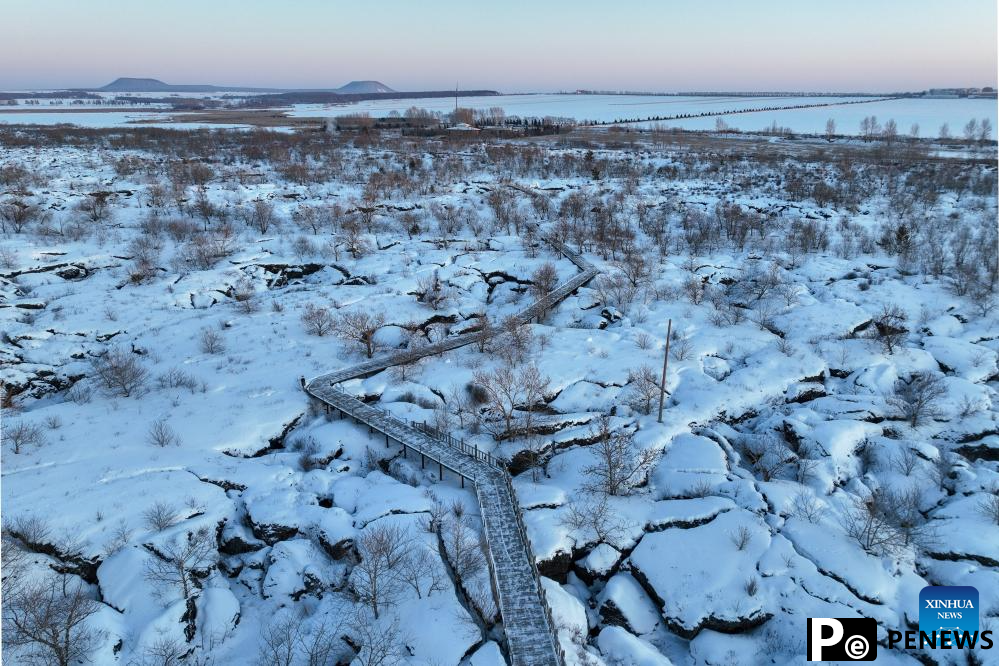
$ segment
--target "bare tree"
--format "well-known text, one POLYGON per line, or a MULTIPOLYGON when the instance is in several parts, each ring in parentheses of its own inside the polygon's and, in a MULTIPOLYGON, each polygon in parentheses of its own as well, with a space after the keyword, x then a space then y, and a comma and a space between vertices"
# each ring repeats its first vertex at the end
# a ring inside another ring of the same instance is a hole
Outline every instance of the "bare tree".
POLYGON ((190 650, 189 646, 177 639, 166 637, 161 637, 142 648, 142 653, 136 658, 129 662, 129 666, 179 666, 184 663, 183 658, 190 650))
POLYGON ((351 574, 351 586, 360 601, 368 606, 377 621, 384 608, 395 603, 400 592, 401 568, 408 556, 412 539, 408 531, 396 524, 388 523, 367 528, 358 541, 358 550, 361 560, 354 568, 351 574))
POLYGON ((396 617, 387 622, 372 622, 370 618, 359 613, 350 626, 350 641, 355 653, 354 661, 360 666, 393 666, 400 663, 409 655, 405 648, 404 638, 396 617))
POLYGON ((91 222, 98 223, 107 220, 110 214, 109 204, 109 200, 112 195, 112 192, 101 191, 91 193, 85 196, 77 205, 77 209, 83 213, 91 222))
MULTIPOLYGON (((554 265, 549 262, 545 262, 531 275, 531 292, 537 302, 544 302, 558 284, 558 274, 554 265)), ((550 306, 542 307, 540 318, 543 318, 550 306)))
POLYGON ((19 454, 27 448, 40 446, 45 443, 45 435, 42 426, 20 420, 12 422, 6 419, 1 425, 4 441, 11 444, 13 454, 19 454))
POLYGON ((550 379, 541 373, 537 367, 532 364, 522 369, 518 375, 518 382, 522 391, 521 400, 523 415, 523 434, 530 444, 532 470, 532 478, 536 483, 540 459, 540 452, 541 441, 534 437, 534 415, 538 407, 545 404, 545 400, 550 384, 550 379))
POLYGON ((0 205, 0 221, 3 221, 2 231, 7 232, 7 223, 15 233, 20 233, 36 220, 43 217, 37 204, 32 203, 21 198, 14 198, 0 205))
POLYGON ((995 525, 999 526, 999 487, 994 487, 991 491, 987 492, 978 505, 978 509, 982 516, 995 525))
POLYGON ((307 304, 301 318, 307 334, 323 337, 332 331, 334 326, 334 317, 328 308, 314 305, 310 303, 307 304))
POLYGON ((341 313, 335 317, 332 330, 335 335, 344 340, 360 343, 364 348, 368 358, 372 358, 376 348, 375 335, 380 328, 385 324, 385 316, 381 313, 372 313, 361 310, 355 310, 341 313))
POLYGON ((972 117, 964 127, 963 132, 965 140, 970 143, 974 141, 978 136, 978 132, 979 132, 977 119, 973 118, 972 117))
POLYGON ((888 400, 899 408, 912 427, 917 427, 941 415, 939 401, 947 394, 946 385, 943 377, 938 374, 927 372, 919 372, 913 374, 908 381, 900 379, 896 382, 894 395, 888 400))
POLYGON ((201 329, 199 336, 199 345, 200 349, 203 353, 215 355, 225 352, 225 341, 221 332, 215 328, 206 326, 201 329))
POLYGON ((825 127, 825 135, 827 140, 831 141, 835 138, 836 132, 836 123, 833 118, 829 118, 826 122, 825 127))
POLYGON ((655 449, 637 450, 634 445, 632 433, 622 430, 612 431, 609 416, 602 416, 591 430, 591 435, 597 440, 589 448, 596 458, 595 464, 584 467, 582 471, 589 479, 586 483, 587 489, 613 496, 628 494, 636 483, 644 479, 656 456, 655 449))
POLYGON ((181 597, 186 600, 191 598, 199 587, 199 575, 203 575, 214 566, 218 558, 217 544, 213 532, 207 526, 174 538, 160 548, 146 544, 152 555, 146 566, 146 577, 155 584, 175 588, 181 593, 181 597))
POLYGON ((567 528, 583 533, 583 542, 594 540, 599 543, 615 543, 625 532, 625 526, 621 518, 611 505, 609 499, 609 495, 603 493, 587 494, 580 496, 574 497, 569 500, 560 519, 560 523, 567 528))
POLYGON ((984 144, 990 139, 993 129, 991 120, 987 117, 981 119, 978 128, 977 139, 980 143, 984 144))
POLYGON ((772 432, 767 432, 745 438, 742 443, 742 454, 764 481, 769 481, 774 479, 796 460, 794 453, 772 432))
POLYGON ((844 530, 848 537, 852 538, 867 552, 880 556, 898 553, 905 547, 906 536, 895 524, 885 506, 885 497, 882 491, 876 491, 865 497, 854 497, 852 506, 843 517, 844 530))
POLYGON ((3 606, 4 625, 5 661, 13 658, 12 652, 17 655, 17 663, 66 666, 86 661, 103 636, 90 625, 90 618, 100 610, 100 604, 90 597, 84 585, 65 576, 49 577, 43 581, 27 585, 5 598, 3 606))
POLYGON ((452 508, 452 512, 444 521, 442 526, 441 535, 444 545, 444 553, 459 579, 468 580, 484 569, 486 562, 481 540, 469 525, 467 515, 460 511, 456 512, 452 508))
POLYGON ((650 414, 654 403, 660 396, 660 380, 655 369, 648 365, 642 365, 638 369, 629 371, 627 380, 628 384, 628 396, 629 404, 638 411, 644 414, 650 414))
POLYGON ((261 643, 258 651, 256 663, 260 666, 294 666, 298 661, 298 645, 301 640, 302 626, 301 620, 286 614, 275 619, 265 626, 261 634, 261 643))
POLYGON ((169 425, 164 417, 153 422, 147 434, 147 441, 154 446, 161 447, 173 446, 179 444, 179 439, 177 435, 169 425))
POLYGON ((153 503, 142 515, 144 523, 149 529, 157 531, 163 531, 176 524, 178 520, 178 510, 174 505, 164 500, 160 500, 153 503))
POLYGON ((441 592, 447 589, 448 580, 439 559, 428 547, 420 545, 414 545, 414 550, 404 560, 401 564, 399 574, 400 580, 413 590, 420 599, 429 596, 435 592, 441 592))
POLYGON ((417 288, 419 296, 419 301, 429 306, 432 310, 436 311, 445 307, 453 300, 454 296, 452 288, 446 283, 441 280, 436 270, 430 275, 424 275, 418 281, 417 288))
POLYGON ((247 214, 247 223, 255 229, 262 235, 267 233, 270 228, 276 223, 277 219, 275 215, 273 204, 264 200, 256 200, 247 214))
POLYGON ((337 609, 336 614, 328 614, 318 621, 313 622, 308 632, 300 634, 299 641, 299 651, 303 658, 303 666, 327 666, 340 662, 339 657, 345 646, 342 636, 346 625, 346 615, 342 609, 337 609))
POLYGON ((515 315, 506 316, 500 323, 499 331, 494 348, 496 355, 508 365, 512 365, 522 362, 530 350, 533 339, 533 335, 530 326, 515 315))
POLYGON ((90 366, 94 374, 108 395, 119 397, 128 397, 140 391, 148 379, 148 371, 141 363, 137 354, 120 347, 115 347, 108 350, 104 355, 91 359, 90 366))
POLYGON ((527 366, 519 371, 507 364, 490 371, 476 371, 473 375, 473 383, 489 410, 499 415, 502 420, 500 428, 493 427, 489 430, 497 440, 510 435, 514 429, 515 413, 518 407, 523 407, 526 420, 524 426, 525 431, 530 431, 533 427, 533 413, 538 403, 542 401, 551 381, 539 371, 535 365, 527 366))
POLYGON ((893 354, 897 348, 903 344, 908 333, 905 325, 907 318, 906 314, 899 306, 892 304, 886 304, 881 311, 873 320, 873 334, 875 338, 882 346, 887 354, 893 354))

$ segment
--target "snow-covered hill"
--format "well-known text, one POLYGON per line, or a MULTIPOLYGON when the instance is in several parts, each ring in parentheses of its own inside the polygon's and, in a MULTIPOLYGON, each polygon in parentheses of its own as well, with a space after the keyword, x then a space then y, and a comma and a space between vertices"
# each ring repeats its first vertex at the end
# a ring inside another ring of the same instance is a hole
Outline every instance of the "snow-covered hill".
MULTIPOLYGON (((806 144, 613 134, 535 143, 426 142, 372 135, 50 129, 5 131, 0 140, 3 445, 4 593, 6 608, 34 608, 44 598, 75 601, 87 619, 71 631, 81 663, 194 663, 320 663, 502 664, 505 648, 474 493, 445 471, 356 424, 310 406, 300 382, 389 349, 413 348, 486 325, 498 332, 490 344, 472 345, 344 383, 343 389, 401 418, 430 423, 508 462, 567 664, 789 664, 803 661, 805 617, 871 617, 884 632, 916 623, 918 591, 925 585, 975 585, 981 592, 983 629, 996 623, 999 586, 999 428, 995 282, 995 166, 990 160, 881 154, 860 145, 814 151, 806 144), (503 321, 577 270, 536 238, 528 219, 583 253, 603 274, 529 327, 503 321), (656 418, 667 321, 673 322, 663 419, 656 418)), ((882 663, 964 663, 960 652, 890 650, 879 648, 882 663)))

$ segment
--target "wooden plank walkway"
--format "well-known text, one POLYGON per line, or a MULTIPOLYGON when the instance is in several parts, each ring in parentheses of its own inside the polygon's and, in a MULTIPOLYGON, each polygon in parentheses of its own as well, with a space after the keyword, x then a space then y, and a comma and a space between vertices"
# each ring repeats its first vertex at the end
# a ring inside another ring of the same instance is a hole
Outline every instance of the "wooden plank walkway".
MULTIPOLYGON (((481 341, 484 332, 473 332, 454 336, 417 350, 384 354, 360 364, 316 377, 304 387, 307 393, 324 405, 328 413, 334 411, 350 417, 385 435, 387 444, 391 439, 404 447, 404 454, 410 450, 439 464, 442 476, 444 467, 474 484, 488 548, 487 558, 502 619, 512 666, 565 666, 565 656, 558 643, 556 631, 511 478, 503 462, 425 424, 406 422, 378 408, 366 404, 342 391, 336 384, 350 379, 368 376, 390 367, 481 341)), ((526 324, 537 319, 598 274, 597 269, 556 239, 546 238, 548 244, 578 267, 581 271, 552 291, 547 297, 528 306, 515 315, 526 324)))

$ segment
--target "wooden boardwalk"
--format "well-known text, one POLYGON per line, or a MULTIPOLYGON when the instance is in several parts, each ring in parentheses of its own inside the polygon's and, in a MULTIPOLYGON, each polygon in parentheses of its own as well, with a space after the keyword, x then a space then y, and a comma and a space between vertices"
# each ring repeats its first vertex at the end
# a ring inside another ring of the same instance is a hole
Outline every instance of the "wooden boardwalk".
MULTIPOLYGON (((342 391, 336 384, 350 379, 368 376, 389 367, 478 342, 484 334, 474 332, 454 336, 417 350, 384 354, 360 364, 316 377, 304 389, 329 412, 349 416, 384 435, 387 443, 394 441, 403 446, 404 456, 412 452, 439 465, 441 477, 445 468, 474 484, 488 548, 487 559, 502 619, 512 666, 564 666, 565 658, 560 646, 517 498, 508 472, 503 462, 425 424, 405 422, 342 391)), ((528 306, 515 315, 526 324, 537 319, 599 273, 589 262, 557 240, 548 238, 547 242, 581 271, 552 291, 547 297, 528 306)))

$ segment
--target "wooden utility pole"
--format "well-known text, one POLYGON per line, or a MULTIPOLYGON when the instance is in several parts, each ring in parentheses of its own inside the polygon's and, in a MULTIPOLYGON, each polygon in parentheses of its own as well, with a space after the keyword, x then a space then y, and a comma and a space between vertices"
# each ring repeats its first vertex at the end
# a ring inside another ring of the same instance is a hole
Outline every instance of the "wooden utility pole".
POLYGON ((671 319, 668 319, 668 325, 667 334, 664 357, 662 376, 660 388, 660 394, 658 414, 658 422, 663 423, 663 411, 667 372, 670 345, 671 331, 671 319))

